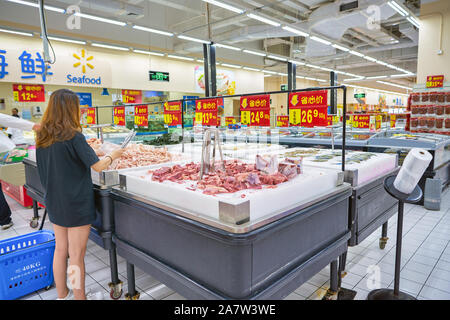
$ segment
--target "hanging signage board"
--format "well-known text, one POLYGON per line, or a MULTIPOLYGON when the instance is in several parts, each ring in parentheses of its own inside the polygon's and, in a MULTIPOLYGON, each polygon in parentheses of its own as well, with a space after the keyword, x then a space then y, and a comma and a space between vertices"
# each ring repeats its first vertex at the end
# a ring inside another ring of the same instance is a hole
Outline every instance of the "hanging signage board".
POLYGON ((218 126, 218 111, 219 99, 215 98, 213 99, 205 99, 196 101, 195 123, 196 125, 211 126, 218 126))
POLYGON ((309 127, 322 126, 328 126, 327 113, 328 113, 327 98, 327 90, 321 90, 319 91, 291 93, 289 95, 289 111, 290 125, 295 126, 309 127))
POLYGON ((137 127, 148 127, 148 106, 144 106, 140 105, 142 106, 135 106, 134 123, 136 128, 137 127))
POLYGON ((114 120, 114 124, 120 126, 125 126, 126 122, 125 121, 125 107, 114 107, 113 112, 114 120))
POLYGON ((266 127, 270 126, 270 95, 257 95, 253 96, 246 96, 240 98, 241 122, 242 124, 250 126, 255 126, 266 127))
POLYGON ((152 81, 156 81, 169 82, 170 80, 169 76, 169 72, 150 71, 149 71, 149 80, 152 81))
POLYGON ((180 101, 178 102, 168 102, 164 103, 164 123, 169 127, 182 125, 182 102, 180 101))
POLYGON ((90 125, 96 124, 96 109, 94 108, 87 108, 87 114, 86 121, 87 119, 87 124, 90 125))
POLYGON ((288 127, 289 125, 289 116, 285 115, 280 115, 278 116, 277 117, 277 127, 288 127))
POLYGON ((436 75, 432 76, 427 76, 426 87, 429 88, 436 88, 443 87, 444 79, 444 75, 436 75))
POLYGON ((352 125, 354 128, 369 129, 370 125, 370 115, 354 115, 351 117, 351 121, 352 125))
POLYGON ((123 103, 142 103, 142 91, 140 90, 129 90, 123 89, 122 92, 122 99, 123 103))
POLYGON ((13 84, 13 95, 14 101, 19 102, 45 102, 45 92, 44 85, 28 84, 13 84))

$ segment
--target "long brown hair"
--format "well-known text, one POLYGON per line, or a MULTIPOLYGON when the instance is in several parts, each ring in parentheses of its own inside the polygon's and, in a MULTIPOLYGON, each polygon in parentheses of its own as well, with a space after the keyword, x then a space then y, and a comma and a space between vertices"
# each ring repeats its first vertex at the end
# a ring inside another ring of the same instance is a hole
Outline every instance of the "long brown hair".
POLYGON ((59 89, 52 93, 49 100, 48 106, 44 113, 41 123, 41 127, 36 134, 36 146, 39 148, 46 148, 56 142, 64 141, 72 139, 77 132, 81 132, 79 98, 73 91, 66 89, 59 89))

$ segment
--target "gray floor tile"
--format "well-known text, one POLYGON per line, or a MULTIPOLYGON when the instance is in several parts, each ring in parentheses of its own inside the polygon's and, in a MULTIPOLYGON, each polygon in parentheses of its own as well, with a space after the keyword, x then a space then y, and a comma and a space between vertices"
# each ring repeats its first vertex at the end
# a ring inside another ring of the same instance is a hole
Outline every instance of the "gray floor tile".
POLYGON ((425 299, 436 300, 450 300, 450 293, 448 292, 442 291, 432 287, 428 286, 425 285, 422 289, 419 294, 419 297, 424 297, 425 299))
POLYGON ((146 293, 156 300, 160 300, 174 293, 175 292, 163 284, 159 284, 144 292, 146 293))
POLYGON ((300 287, 295 290, 295 293, 299 294, 300 296, 307 297, 311 296, 319 287, 306 282, 307 283, 302 284, 300 287))
POLYGON ((448 281, 432 276, 430 276, 427 280, 425 284, 427 286, 428 286, 450 293, 450 281, 448 281))
MULTIPOLYGON (((445 270, 443 269, 439 269, 435 268, 430 275, 430 277, 434 277, 440 279, 450 282, 450 269, 445 270)), ((450 291, 450 288, 449 289, 450 291)))
MULTIPOLYGON (((283 299, 284 300, 305 300, 306 298, 294 292, 290 294, 283 299)), ((172 295, 168 297, 163 300, 169 299, 172 295)))

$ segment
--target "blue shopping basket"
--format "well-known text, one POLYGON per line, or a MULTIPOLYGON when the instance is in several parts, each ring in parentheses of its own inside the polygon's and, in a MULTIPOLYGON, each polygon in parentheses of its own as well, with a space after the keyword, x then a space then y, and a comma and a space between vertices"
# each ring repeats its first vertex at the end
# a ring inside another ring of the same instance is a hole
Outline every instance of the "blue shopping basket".
POLYGON ((53 232, 45 230, 41 230, 36 232, 0 241, 0 300, 10 300, 18 298, 38 290, 51 286, 53 282, 53 273, 52 269, 55 246, 55 237, 53 232))

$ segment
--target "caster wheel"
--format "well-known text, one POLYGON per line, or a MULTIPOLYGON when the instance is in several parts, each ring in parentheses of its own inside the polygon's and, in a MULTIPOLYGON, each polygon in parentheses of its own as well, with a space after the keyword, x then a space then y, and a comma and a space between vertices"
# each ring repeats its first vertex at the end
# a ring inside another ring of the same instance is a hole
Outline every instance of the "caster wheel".
POLYGON ((388 238, 381 238, 379 242, 379 246, 381 250, 382 248, 382 250, 385 249, 385 248, 388 238))
POLYGON ((33 228, 37 228, 39 224, 39 223, 38 219, 32 219, 30 222, 30 227, 33 228))
POLYGON ((122 287, 123 282, 121 281, 120 280, 118 284, 113 284, 112 282, 108 284, 111 290, 110 291, 110 295, 111 299, 116 300, 117 300, 121 297, 123 292, 122 287))
POLYGON ((139 300, 140 296, 140 293, 138 292, 133 296, 132 297, 129 293, 125 294, 125 299, 128 300, 139 300))
POLYGON ((323 296, 322 300, 337 300, 338 293, 333 291, 329 289, 328 289, 324 296, 323 296))

